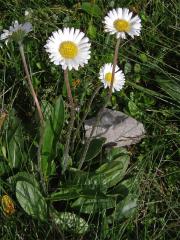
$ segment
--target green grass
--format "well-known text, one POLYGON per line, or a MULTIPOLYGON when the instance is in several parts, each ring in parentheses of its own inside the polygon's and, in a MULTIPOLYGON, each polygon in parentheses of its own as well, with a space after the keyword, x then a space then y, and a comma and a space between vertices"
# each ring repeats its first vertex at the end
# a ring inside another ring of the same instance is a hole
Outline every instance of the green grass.
MULTIPOLYGON (((110 239, 114 240, 121 239, 154 240, 179 239, 179 189, 180 179, 179 162, 180 152, 179 141, 180 97, 179 58, 180 52, 179 37, 179 19, 180 5, 178 0, 163 1, 157 0, 150 1, 146 0, 133 1, 124 0, 115 2, 113 7, 128 7, 138 13, 142 20, 142 33, 140 37, 123 43, 119 53, 119 63, 126 73, 126 85, 122 92, 113 95, 110 107, 127 113, 143 123, 147 132, 144 141, 127 149, 131 157, 127 175, 133 177, 136 186, 138 199, 138 206, 135 212, 126 218, 119 218, 117 222, 112 221, 111 228, 106 227, 110 218, 106 218, 106 211, 94 216, 84 216, 90 224, 90 231, 82 238, 70 232, 63 232, 65 239, 110 239)), ((88 100, 94 90, 94 86, 97 85, 99 69, 104 62, 112 61, 115 42, 114 38, 103 32, 102 19, 112 7, 113 1, 100 0, 95 2, 102 10, 102 18, 93 17, 81 10, 79 5, 74 0, 68 1, 52 1, 34 0, 28 1, 9 0, 0 2, 1 8, 0 30, 8 28, 12 21, 17 19, 21 22, 28 20, 33 24, 34 30, 25 41, 25 50, 33 78, 33 83, 40 99, 47 100, 52 103, 58 95, 63 94, 63 98, 66 99, 66 92, 63 83, 63 74, 59 69, 49 62, 47 55, 44 50, 44 45, 51 32, 64 26, 73 26, 81 29, 87 33, 92 43, 92 54, 88 65, 79 72, 72 71, 72 80, 77 79, 81 80, 79 87, 73 91, 76 101, 82 106, 84 111, 88 100), (24 14, 25 9, 32 9, 32 17, 25 19, 24 14)), ((11 43, 6 46, 0 42, 0 103, 2 108, 10 112, 12 108, 16 110, 17 116, 21 119, 23 126, 26 130, 25 139, 26 161, 21 167, 22 171, 33 172, 37 178, 38 174, 31 161, 37 161, 34 155, 37 145, 37 131, 38 127, 36 123, 37 115, 29 93, 26 84, 17 45, 11 43)), ((16 203, 16 212, 12 217, 7 217, 0 213, 0 239, 4 240, 17 239, 62 239, 61 230, 49 219, 44 223, 29 216, 23 211, 16 199, 13 185, 7 181, 8 174, 0 178, 0 195, 6 190, 16 203)), ((103 89, 96 99, 89 116, 93 116, 101 108, 105 93, 103 89)), ((65 210, 67 206, 59 203, 55 204, 56 209, 65 210)), ((4 129, 0 138, 6 133, 4 129)), ((16 168, 13 173, 18 173, 16 168)), ((0 147, 2 152, 2 143, 0 147)))

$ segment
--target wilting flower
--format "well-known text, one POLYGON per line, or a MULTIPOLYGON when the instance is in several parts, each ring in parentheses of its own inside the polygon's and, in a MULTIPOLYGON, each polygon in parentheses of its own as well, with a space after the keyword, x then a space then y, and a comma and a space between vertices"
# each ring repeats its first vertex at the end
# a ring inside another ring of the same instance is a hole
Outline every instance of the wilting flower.
MULTIPOLYGON (((113 67, 111 63, 107 63, 102 66, 99 73, 99 77, 101 81, 104 85, 104 89, 105 88, 109 87, 110 89, 112 78, 112 69, 113 67)), ((115 69, 114 82, 113 80, 112 92, 114 92, 114 90, 119 91, 121 90, 125 82, 125 78, 124 73, 120 70, 118 66, 116 65, 115 69)))
POLYGON ((78 29, 70 28, 64 28, 63 30, 59 29, 58 31, 53 32, 51 37, 49 37, 45 46, 46 51, 49 53, 50 61, 54 63, 56 65, 61 65, 64 70, 68 68, 70 70, 74 68, 74 69, 78 70, 79 66, 84 66, 84 64, 87 64, 88 60, 90 57, 90 47, 89 38, 85 37, 85 34, 78 29))
POLYGON ((73 88, 77 88, 80 84, 81 80, 80 82, 80 79, 76 79, 72 81, 72 84, 73 88))
POLYGON ((12 215, 15 211, 14 203, 12 199, 6 194, 7 195, 3 195, 1 199, 2 208, 5 215, 12 215))
POLYGON ((1 131, 1 126, 2 128, 4 122, 8 115, 6 111, 2 109, 0 109, 0 129, 1 131))
POLYGON ((21 42, 25 36, 26 35, 30 32, 32 31, 32 27, 31 23, 27 22, 23 24, 19 24, 17 20, 13 22, 12 21, 12 26, 9 27, 9 30, 3 30, 3 32, 0 36, 0 40, 5 40, 6 44, 10 38, 11 39, 17 42, 21 42))
POLYGON ((126 34, 130 35, 133 39, 135 37, 133 36, 138 36, 140 35, 141 27, 141 20, 137 15, 133 17, 133 13, 128 11, 130 10, 126 8, 118 8, 110 11, 108 13, 104 20, 105 26, 105 31, 110 33, 111 34, 116 34, 116 37, 119 38, 126 39, 126 34))

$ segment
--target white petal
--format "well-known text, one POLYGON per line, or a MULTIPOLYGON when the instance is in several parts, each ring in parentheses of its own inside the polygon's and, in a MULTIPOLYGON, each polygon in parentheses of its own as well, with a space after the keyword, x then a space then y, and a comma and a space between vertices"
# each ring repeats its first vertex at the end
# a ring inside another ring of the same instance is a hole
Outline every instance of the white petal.
POLYGON ((69 40, 72 41, 74 40, 74 28, 71 28, 69 34, 69 40))
POLYGON ((78 43, 81 41, 85 34, 81 32, 80 32, 78 36, 76 37, 75 42, 78 43))
POLYGON ((128 19, 129 9, 125 8, 123 10, 122 16, 124 20, 127 20, 128 19))
POLYGON ((114 8, 112 11, 116 19, 118 19, 118 14, 116 10, 114 8))
POLYGON ((80 31, 79 29, 75 29, 74 38, 75 41, 77 37, 79 35, 80 31))
POLYGON ((118 18, 121 19, 122 19, 122 8, 118 8, 117 10, 118 14, 118 18))

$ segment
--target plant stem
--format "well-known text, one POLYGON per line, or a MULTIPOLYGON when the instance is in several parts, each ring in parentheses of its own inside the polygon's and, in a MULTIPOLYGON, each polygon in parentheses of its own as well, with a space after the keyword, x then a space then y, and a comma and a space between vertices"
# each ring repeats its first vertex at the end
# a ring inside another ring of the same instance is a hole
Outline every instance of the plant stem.
POLYGON ((19 43, 19 48, 23 64, 24 69, 26 74, 27 79, 30 91, 36 105, 36 106, 38 113, 41 125, 43 125, 43 123, 44 121, 42 112, 38 99, 33 86, 29 72, 25 56, 24 52, 24 48, 22 43, 19 43))
POLYGON ((90 108, 94 99, 96 95, 99 91, 101 87, 102 86, 98 86, 91 97, 91 98, 86 109, 86 112, 84 114, 82 119, 78 125, 76 130, 74 134, 74 136, 72 142, 72 149, 74 149, 74 144, 76 139, 81 127, 82 127, 83 124, 90 110, 90 108))
POLYGON ((120 44, 120 38, 118 38, 116 43, 113 62, 112 72, 111 83, 109 91, 107 100, 106 104, 107 104, 109 100, 110 100, 112 95, 112 91, 114 80, 115 72, 115 68, 117 64, 118 58, 118 52, 120 44))
POLYGON ((41 169, 41 148, 43 139, 44 121, 44 120, 41 108, 36 94, 33 86, 30 74, 28 68, 24 52, 24 48, 22 43, 20 41, 19 43, 19 47, 20 53, 22 60, 24 69, 26 74, 27 80, 29 87, 29 89, 36 105, 36 106, 38 113, 40 121, 41 126, 40 129, 40 135, 38 151, 38 167, 40 174, 43 188, 44 192, 46 192, 46 188, 45 183, 41 169))
POLYGON ((92 128, 90 135, 85 144, 85 147, 81 157, 80 162, 78 167, 79 171, 81 169, 86 157, 87 152, 91 141, 91 139, 93 135, 98 123, 99 123, 101 116, 105 108, 110 100, 112 95, 112 91, 114 79, 115 73, 115 68, 117 64, 118 58, 118 52, 120 44, 120 39, 119 37, 116 43, 114 55, 112 71, 111 84, 110 86, 108 95, 106 100, 104 104, 100 110, 99 111, 97 115, 96 120, 92 128))
POLYGON ((68 73, 68 69, 65 69, 64 72, 64 78, 66 86, 68 98, 69 100, 71 110, 72 109, 74 109, 74 103, 71 90, 69 82, 68 73))
POLYGON ((67 138, 66 141, 63 155, 62 162, 63 174, 66 171, 68 158, 69 158, 69 152, 70 144, 71 134, 73 129, 75 118, 75 107, 74 103, 70 86, 68 76, 68 69, 67 69, 65 70, 64 71, 64 78, 66 86, 68 97, 70 105, 70 121, 68 130, 67 134, 67 138))

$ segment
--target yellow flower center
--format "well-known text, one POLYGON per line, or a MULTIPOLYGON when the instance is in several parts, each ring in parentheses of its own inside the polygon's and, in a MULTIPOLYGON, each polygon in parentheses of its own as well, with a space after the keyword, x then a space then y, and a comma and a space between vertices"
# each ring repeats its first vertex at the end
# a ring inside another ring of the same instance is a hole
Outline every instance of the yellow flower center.
POLYGON ((78 48, 76 44, 74 42, 70 41, 65 41, 61 43, 59 47, 59 51, 62 57, 70 59, 72 59, 76 57, 78 53, 78 48))
POLYGON ((113 73, 109 72, 105 74, 105 79, 108 84, 110 84, 112 79, 112 74, 113 73))
POLYGON ((125 20, 124 20, 119 19, 115 20, 113 24, 115 28, 118 32, 126 32, 130 30, 130 26, 129 22, 125 20))

